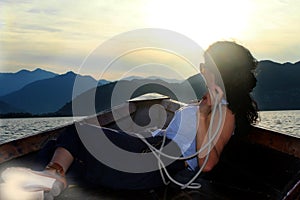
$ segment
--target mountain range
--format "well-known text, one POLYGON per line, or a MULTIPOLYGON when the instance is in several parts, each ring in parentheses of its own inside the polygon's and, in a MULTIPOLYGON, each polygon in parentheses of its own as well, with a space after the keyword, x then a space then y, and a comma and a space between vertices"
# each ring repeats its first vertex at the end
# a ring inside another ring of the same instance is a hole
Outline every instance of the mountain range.
POLYGON ((90 90, 83 93, 72 101, 68 103, 55 114, 65 116, 65 115, 69 116, 73 114, 83 116, 87 115, 91 115, 95 114, 95 111, 98 112, 108 109, 111 107, 116 106, 127 101, 128 100, 147 93, 152 93, 154 92, 166 95, 175 100, 183 102, 189 103, 193 100, 201 98, 206 90, 204 81, 200 75, 195 75, 184 81, 180 83, 169 83, 163 80, 157 79, 134 79, 129 81, 125 80, 116 81, 90 90), (91 105, 95 102, 95 105, 91 105))
MULTIPOLYGON (((51 113, 55 115, 72 115, 72 105, 86 105, 77 112, 83 115, 90 114, 96 110, 98 112, 137 96, 149 92, 156 92, 170 96, 170 97, 184 102, 188 102, 194 98, 193 93, 197 94, 197 98, 201 98, 205 90, 204 81, 200 75, 195 75, 183 81, 163 79, 155 77, 144 78, 138 77, 132 77, 122 80, 112 82, 105 80, 96 80, 89 76, 84 76, 69 72, 61 75, 40 69, 32 71, 24 70, 14 73, 0 73, 0 114, 15 113, 28 113, 42 115, 40 114, 51 113), (80 88, 77 88, 76 96, 72 96, 74 82, 76 78, 81 80, 80 88), (87 99, 95 100, 96 104, 93 108, 89 108, 87 99), (194 90, 190 91, 191 85, 194 90), (117 101, 111 102, 112 98, 117 101)), ((256 72, 257 84, 253 92, 254 99, 257 101, 260 110, 287 110, 300 109, 300 79, 298 78, 300 73, 300 62, 279 64, 271 61, 265 60, 259 62, 256 72)))
POLYGON ((300 109, 300 62, 294 63, 288 63, 281 64, 266 60, 264 61, 260 61, 256 70, 257 84, 253 91, 254 98, 258 103, 260 110, 289 110, 300 109))
POLYGON ((16 91, 20 89, 26 85, 36 81, 54 77, 58 75, 57 74, 37 68, 37 69, 33 71, 25 70, 21 70, 16 73, 0 73, 0 96, 3 96, 12 92, 16 91))
MULTIPOLYGON (((73 72, 67 72, 67 73, 60 75, 55 74, 55 76, 50 78, 41 79, 27 84, 20 89, 12 92, 6 95, 0 96, 0 113, 2 114, 15 112, 24 112, 34 114, 40 114, 51 113, 55 112, 60 109, 63 105, 72 100, 73 91, 73 87, 75 79, 80 79, 82 84, 81 84, 76 93, 77 95, 96 86, 101 85, 107 83, 104 79, 98 82, 93 78, 89 76, 84 76, 78 75, 73 72)), ((16 77, 19 77, 20 72, 16 72, 16 77)), ((6 82, 6 86, 10 84, 10 82, 6 82)), ((36 70, 31 73, 36 74, 36 70)), ((11 79, 14 80, 13 76, 11 79)))

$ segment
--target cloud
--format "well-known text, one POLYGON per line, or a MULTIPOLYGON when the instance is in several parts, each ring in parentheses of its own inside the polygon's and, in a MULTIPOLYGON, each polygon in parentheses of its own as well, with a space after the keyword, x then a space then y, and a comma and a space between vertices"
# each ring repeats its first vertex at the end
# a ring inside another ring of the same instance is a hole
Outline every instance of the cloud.
POLYGON ((31 8, 33 9, 30 9, 26 12, 37 14, 45 14, 52 15, 56 15, 60 12, 56 9, 52 9, 46 8, 41 9, 35 8, 31 8))
MULTIPOLYGON (((217 3, 209 3, 210 7, 204 7, 202 1, 193 1, 182 3, 178 3, 174 1, 167 1, 139 0, 125 1, 121 0, 107 1, 92 0, 88 1, 78 1, 64 0, 58 1, 2 0, 0 4, 1 11, 0 16, 0 70, 5 67, 4 64, 26 66, 32 65, 51 66, 56 69, 60 69, 64 67, 77 66, 87 54, 105 41, 120 33, 140 28, 153 27, 170 29, 184 34, 193 39, 198 38, 205 40, 207 45, 219 38, 225 39, 232 35, 232 30, 227 24, 232 23, 234 28, 242 24, 245 28, 241 35, 233 35, 234 39, 249 47, 259 59, 263 59, 267 56, 275 60, 295 62, 299 58, 294 47, 300 43, 298 35, 300 28, 298 24, 300 20, 300 1, 292 0, 268 0, 264 1, 258 0, 249 1, 251 5, 239 8, 233 7, 233 18, 224 17, 230 7, 229 3, 234 1, 226 1, 220 11, 216 10, 215 5, 221 5, 217 3), (249 19, 242 18, 242 8, 248 9, 249 19), (221 36, 222 31, 228 35, 221 36), (224 16, 217 15, 225 12, 224 16), (240 19, 241 23, 234 22, 240 19)), ((245 3, 238 3, 237 6, 245 3)))
POLYGON ((19 28, 22 29, 34 31, 40 31, 55 32, 60 32, 63 30, 56 28, 48 27, 40 25, 30 24, 26 25, 20 25, 19 28))

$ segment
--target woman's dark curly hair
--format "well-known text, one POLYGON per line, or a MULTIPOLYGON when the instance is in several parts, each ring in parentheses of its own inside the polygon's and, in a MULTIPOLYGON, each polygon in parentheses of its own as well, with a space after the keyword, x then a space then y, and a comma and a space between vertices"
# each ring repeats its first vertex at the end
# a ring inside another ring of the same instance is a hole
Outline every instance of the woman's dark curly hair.
POLYGON ((219 71, 223 81, 225 87, 226 93, 226 98, 228 102, 228 108, 234 113, 235 117, 235 121, 236 127, 235 132, 240 133, 247 133, 251 127, 250 125, 256 123, 258 119, 257 106, 256 102, 253 99, 250 94, 252 90, 256 85, 256 79, 254 73, 256 67, 258 62, 252 55, 249 50, 242 46, 234 42, 225 41, 221 41, 213 44, 207 49, 204 55, 205 56, 205 60, 209 59, 213 61, 217 67, 219 71))

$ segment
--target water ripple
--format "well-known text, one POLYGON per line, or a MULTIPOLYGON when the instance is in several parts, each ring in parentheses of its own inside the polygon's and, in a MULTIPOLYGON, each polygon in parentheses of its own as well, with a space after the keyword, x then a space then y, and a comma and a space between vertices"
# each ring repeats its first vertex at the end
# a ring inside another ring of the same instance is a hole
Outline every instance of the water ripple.
POLYGON ((54 128, 60 126, 70 123, 76 120, 80 119, 80 117, 75 118, 71 117, 61 117, 57 118, 24 118, 4 119, 0 119, 0 144, 6 142, 20 138, 29 135, 35 134, 39 132, 54 128))
MULTIPOLYGON (((0 144, 9 141, 13 140, 29 135, 36 134, 36 133, 50 129, 67 124, 75 120, 79 120, 81 118, 65 117, 61 117, 59 118, 36 118, 0 119, 0 144)), ((258 125, 258 126, 276 131, 278 131, 298 136, 300 136, 300 110, 293 110, 291 111, 263 111, 259 113, 261 120, 258 125)))
POLYGON ((261 120, 258 125, 259 126, 265 128, 271 129, 275 131, 292 134, 293 135, 300 136, 300 110, 291 110, 289 111, 263 111, 259 113, 261 120))

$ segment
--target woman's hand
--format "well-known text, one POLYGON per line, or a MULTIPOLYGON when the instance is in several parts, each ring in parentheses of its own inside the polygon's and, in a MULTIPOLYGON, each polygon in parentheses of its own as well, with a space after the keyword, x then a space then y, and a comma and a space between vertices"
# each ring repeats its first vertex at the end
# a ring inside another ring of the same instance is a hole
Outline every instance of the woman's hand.
POLYGON ((202 171, 206 172, 211 171, 214 167, 219 161, 221 153, 224 147, 228 142, 231 136, 235 126, 235 120, 234 116, 230 110, 225 106, 221 106, 222 111, 218 113, 219 109, 215 112, 214 119, 211 119, 211 113, 214 105, 219 103, 223 97, 223 92, 219 86, 214 84, 208 88, 209 92, 205 94, 199 106, 199 121, 197 133, 196 146, 198 151, 206 145, 210 139, 211 135, 209 133, 217 135, 212 142, 212 146, 210 150, 206 146, 205 150, 198 154, 198 163, 201 167, 205 162, 206 159, 208 159, 202 171), (220 119, 223 125, 216 133, 218 125, 220 119), (221 117, 220 113, 222 113, 222 120, 221 117), (208 158, 205 157, 209 155, 208 158))
POLYGON ((200 118, 204 119, 208 118, 208 117, 211 112, 211 100, 209 92, 207 93, 203 96, 199 106, 200 116, 200 118))
POLYGON ((222 90, 218 85, 214 84, 209 86, 211 87, 207 89, 210 91, 204 95, 200 103, 199 109, 200 113, 200 118, 208 118, 209 114, 210 115, 212 108, 213 105, 220 102, 223 97, 223 93, 224 94, 222 90))

